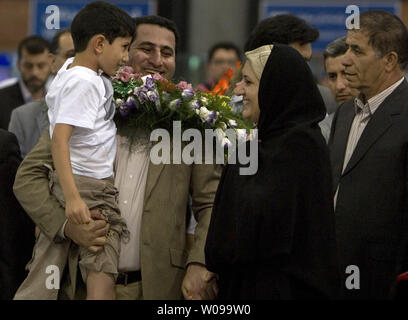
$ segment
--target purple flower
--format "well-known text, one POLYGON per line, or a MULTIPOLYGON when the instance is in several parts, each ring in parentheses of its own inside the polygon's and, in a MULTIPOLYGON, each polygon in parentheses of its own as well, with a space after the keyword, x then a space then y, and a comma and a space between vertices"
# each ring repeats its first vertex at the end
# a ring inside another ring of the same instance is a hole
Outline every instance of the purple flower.
POLYGON ((129 114, 130 110, 129 109, 126 105, 123 105, 119 107, 119 111, 121 116, 124 117, 125 117, 129 114))
POLYGON ((135 108, 137 107, 135 99, 133 97, 129 97, 126 101, 125 106, 126 104, 126 106, 129 110, 130 112, 130 110, 135 108))
POLYGON ((172 101, 171 101, 169 105, 169 108, 173 110, 178 109, 181 105, 181 99, 176 99, 172 101))
POLYGON ((148 99, 152 102, 156 102, 159 98, 158 94, 154 91, 148 91, 147 94, 148 99))
POLYGON ((184 100, 189 100, 193 98, 194 94, 194 92, 192 88, 188 88, 183 90, 181 95, 184 100))
POLYGON ((210 112, 206 121, 207 123, 211 123, 215 118, 216 117, 216 113, 217 112, 213 111, 211 112, 210 112))
POLYGON ((195 100, 191 101, 190 105, 193 110, 198 110, 200 107, 200 101, 198 100, 195 100))
POLYGON ((147 91, 146 91, 144 87, 139 87, 136 93, 135 94, 141 104, 143 104, 147 101, 148 101, 147 91))
POLYGON ((146 87, 148 91, 154 90, 156 87, 154 78, 150 77, 146 77, 145 82, 145 87, 146 87))

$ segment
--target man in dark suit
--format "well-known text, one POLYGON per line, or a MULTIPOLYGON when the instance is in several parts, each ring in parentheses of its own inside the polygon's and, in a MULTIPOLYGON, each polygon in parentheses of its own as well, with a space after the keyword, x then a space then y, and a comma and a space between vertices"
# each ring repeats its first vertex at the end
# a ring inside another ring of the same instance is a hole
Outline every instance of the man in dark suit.
POLYGON ((34 224, 18 203, 13 193, 12 189, 16 172, 21 160, 19 148, 16 137, 12 134, 0 128, 0 300, 8 299, 12 299, 17 289, 27 275, 25 267, 31 256, 34 243, 34 224))
POLYGON ((337 235, 342 271, 344 276, 343 297, 349 299, 385 299, 391 297, 390 292, 399 272, 402 272, 400 264, 401 253, 406 249, 404 244, 407 232, 408 202, 408 83, 404 80, 403 71, 408 63, 408 32, 401 20, 393 14, 384 11, 374 10, 360 13, 360 29, 349 30, 346 41, 348 49, 342 61, 350 87, 359 90, 360 94, 357 98, 345 102, 337 111, 333 121, 330 142, 332 162, 337 235))
POLYGON ((44 97, 46 93, 46 83, 51 71, 51 66, 50 45, 48 41, 38 36, 29 36, 20 42, 18 49, 18 57, 17 66, 21 76, 18 82, 12 85, 0 89, 0 128, 7 130, 12 110, 19 106, 32 101, 38 100, 44 97))

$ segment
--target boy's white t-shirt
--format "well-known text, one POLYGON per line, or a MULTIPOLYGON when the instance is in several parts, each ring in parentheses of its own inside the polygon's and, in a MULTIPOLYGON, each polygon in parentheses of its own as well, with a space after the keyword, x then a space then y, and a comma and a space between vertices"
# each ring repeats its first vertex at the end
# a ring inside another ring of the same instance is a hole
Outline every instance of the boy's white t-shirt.
POLYGON ((75 127, 69 142, 70 159, 73 173, 99 179, 107 178, 113 175, 113 165, 116 153, 116 127, 113 120, 104 120, 106 113, 104 105, 107 100, 105 97, 105 89, 103 81, 101 77, 97 72, 85 67, 77 66, 67 69, 68 66, 73 62, 74 58, 68 59, 60 70, 51 84, 45 99, 49 109, 48 113, 50 124, 50 133, 51 139, 56 124, 59 123, 71 125, 75 127))

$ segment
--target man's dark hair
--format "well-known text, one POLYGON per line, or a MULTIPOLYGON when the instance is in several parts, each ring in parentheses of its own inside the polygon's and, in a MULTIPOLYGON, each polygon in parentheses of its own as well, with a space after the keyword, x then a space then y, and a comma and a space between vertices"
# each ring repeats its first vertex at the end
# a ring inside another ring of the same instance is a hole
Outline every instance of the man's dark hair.
POLYGON ((60 39, 62 35, 69 33, 71 33, 69 29, 62 29, 55 34, 51 41, 50 46, 50 52, 55 55, 56 54, 57 54, 59 49, 60 43, 60 39))
POLYGON ((241 51, 234 43, 230 42, 220 42, 215 44, 209 49, 208 54, 208 61, 211 61, 213 57, 215 52, 220 49, 230 50, 234 50, 237 56, 238 60, 241 60, 241 51))
POLYGON ((366 33, 369 39, 369 45, 371 45, 378 56, 382 57, 388 53, 393 51, 397 53, 398 57, 398 63, 401 69, 404 70, 408 63, 408 31, 401 19, 395 15, 389 12, 381 10, 369 10, 371 11, 366 11, 360 14, 360 30, 364 33, 366 33))
POLYGON ((325 60, 330 57, 330 58, 334 58, 345 54, 348 49, 348 47, 346 43, 346 38, 345 36, 335 40, 328 44, 323 53, 324 60, 325 60))
POLYGON ((97 1, 89 4, 82 8, 74 18, 71 25, 71 32, 75 48, 75 52, 82 52, 87 48, 89 41, 92 37, 98 34, 104 35, 111 45, 117 37, 132 37, 132 41, 135 33, 135 27, 133 19, 122 9, 115 5, 101 1, 97 1))
POLYGON ((43 53, 46 50, 50 51, 50 43, 45 39, 41 37, 36 35, 32 35, 25 38, 19 43, 17 53, 18 51, 18 60, 20 60, 22 56, 22 52, 24 48, 29 54, 34 55, 43 53))
POLYGON ((156 25, 167 29, 173 33, 175 37, 175 49, 177 53, 180 36, 178 31, 177 26, 174 21, 171 20, 161 16, 153 15, 149 15, 151 16, 145 16, 134 18, 134 21, 136 25, 136 30, 135 39, 137 35, 137 27, 142 24, 147 24, 156 25))
POLYGON ((288 45, 294 42, 299 42, 301 45, 314 42, 319 36, 319 31, 304 20, 292 14, 280 14, 263 20, 255 27, 245 45, 245 51, 250 51, 264 45, 275 43, 279 43, 288 45))

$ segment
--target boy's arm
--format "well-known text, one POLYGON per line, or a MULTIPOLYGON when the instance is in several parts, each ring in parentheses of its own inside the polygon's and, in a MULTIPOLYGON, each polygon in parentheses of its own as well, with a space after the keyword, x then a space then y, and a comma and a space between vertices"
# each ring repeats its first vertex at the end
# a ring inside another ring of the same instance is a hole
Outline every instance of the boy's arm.
POLYGON ((82 200, 76 187, 72 171, 69 148, 68 143, 73 131, 74 127, 70 125, 59 123, 55 125, 51 142, 52 157, 65 198, 66 206, 65 213, 68 220, 76 224, 90 223, 90 213, 88 208, 84 201, 82 200))

